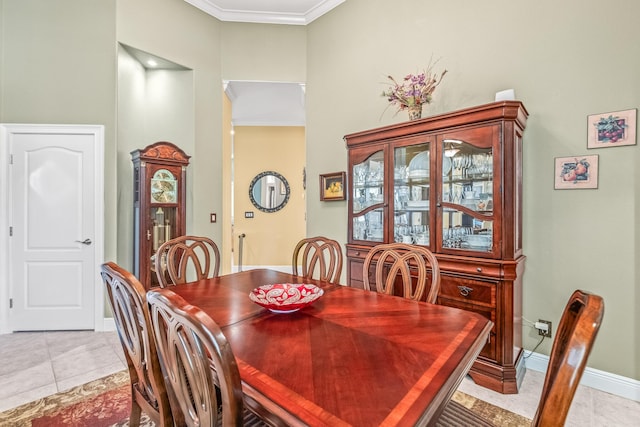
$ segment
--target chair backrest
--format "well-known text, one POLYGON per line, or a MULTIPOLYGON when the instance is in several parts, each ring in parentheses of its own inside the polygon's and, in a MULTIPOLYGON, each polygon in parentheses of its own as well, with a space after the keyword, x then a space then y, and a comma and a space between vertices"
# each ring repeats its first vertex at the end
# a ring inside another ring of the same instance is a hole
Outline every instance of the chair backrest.
POLYGON ((365 259, 363 269, 364 288, 372 291, 369 276, 372 265, 375 265, 375 291, 391 295, 396 294, 396 282, 399 276, 402 281, 402 297, 418 301, 422 300, 426 289, 430 269, 431 273, 431 282, 426 301, 430 303, 435 303, 440 289, 440 272, 438 262, 434 254, 424 247, 400 243, 379 244, 371 250, 365 259), (412 279, 412 272, 416 276, 412 279))
POLYGON ((181 236, 165 242, 158 249, 155 255, 155 269, 160 286, 165 287, 202 279, 219 276, 220 254, 217 246, 210 238, 198 236, 181 236))
POLYGON ((532 426, 560 426, 564 425, 570 406, 584 370, 604 314, 604 302, 602 297, 579 290, 575 290, 571 296, 565 308, 557 328, 555 340, 551 350, 549 363, 539 405, 532 426))
POLYGON ((300 240, 293 251, 292 264, 293 274, 302 276, 308 278, 313 278, 334 283, 339 283, 342 271, 343 257, 340 244, 335 240, 320 236, 300 240), (299 273, 299 266, 301 266, 301 270, 299 273))
POLYGON ((144 286, 129 272, 112 262, 101 265, 101 274, 106 288, 109 301, 112 309, 117 331, 123 348, 130 376, 132 395, 132 409, 130 418, 133 425, 140 420, 140 409, 144 410, 157 424, 169 426, 173 424, 169 402, 158 358, 151 325, 144 286))
POLYGON ((218 325, 205 313, 197 307, 189 304, 181 297, 169 289, 154 288, 147 294, 160 362, 166 378, 166 384, 175 418, 183 417, 184 425, 191 426, 212 427, 218 425, 228 427, 243 425, 243 396, 240 376, 234 355, 229 344, 218 325), (221 407, 221 415, 217 410, 221 407))

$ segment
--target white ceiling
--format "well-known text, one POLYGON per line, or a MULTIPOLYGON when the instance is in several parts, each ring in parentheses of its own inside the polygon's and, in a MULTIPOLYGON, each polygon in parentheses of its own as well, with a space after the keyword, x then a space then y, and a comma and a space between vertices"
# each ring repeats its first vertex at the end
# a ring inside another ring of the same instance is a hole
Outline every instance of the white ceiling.
MULTIPOLYGON (((232 123, 236 126, 302 126, 306 124, 304 89, 304 83, 290 82, 227 81, 224 88, 232 103, 232 123)), ((343 3, 346 0, 185 0, 186 2, 223 21, 271 24, 306 25, 343 3)))
POLYGON ((304 83, 242 81, 230 81, 225 83, 225 91, 232 102, 232 122, 234 126, 305 126, 306 122, 304 91, 304 83))
POLYGON ((184 0, 187 2, 222 21, 299 25, 306 25, 344 2, 346 0, 184 0))

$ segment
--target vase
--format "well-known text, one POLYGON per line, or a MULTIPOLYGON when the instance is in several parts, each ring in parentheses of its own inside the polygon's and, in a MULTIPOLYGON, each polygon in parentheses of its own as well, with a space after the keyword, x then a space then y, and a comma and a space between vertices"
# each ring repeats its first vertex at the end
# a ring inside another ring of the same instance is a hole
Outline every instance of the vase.
POLYGON ((416 120, 421 118, 422 110, 422 104, 418 104, 416 105, 408 106, 407 108, 408 110, 409 120, 416 120))

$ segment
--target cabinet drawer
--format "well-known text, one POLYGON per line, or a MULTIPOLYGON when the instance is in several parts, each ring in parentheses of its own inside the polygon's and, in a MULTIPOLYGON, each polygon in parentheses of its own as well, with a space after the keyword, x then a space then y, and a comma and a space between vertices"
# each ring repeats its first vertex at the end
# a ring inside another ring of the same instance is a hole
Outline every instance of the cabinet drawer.
POLYGON ((358 281, 362 282, 363 280, 363 262, 357 261, 349 260, 349 264, 350 278, 351 281, 358 281))
POLYGON ((363 260, 365 259, 369 251, 369 249, 364 250, 358 249, 347 249, 347 258, 360 258, 363 260))
POLYGON ((359 260, 348 259, 347 263, 348 269, 348 286, 356 288, 364 289, 363 268, 363 262, 359 260))
POLYGON ((503 268, 499 263, 481 262, 476 259, 470 260, 459 260, 439 259, 439 265, 443 273, 450 270, 460 274, 477 275, 494 278, 503 278, 503 268))
POLYGON ((486 282, 464 278, 441 275, 441 287, 439 295, 448 299, 465 303, 476 304, 491 307, 496 307, 496 294, 497 284, 490 282, 486 282))
POLYGON ((447 306, 466 310, 475 312, 485 317, 493 322, 494 324, 489 334, 489 339, 481 351, 479 355, 488 358, 492 360, 496 360, 497 343, 498 339, 496 333, 496 321, 495 310, 491 309, 472 305, 472 304, 451 300, 445 297, 438 297, 438 303, 447 306))

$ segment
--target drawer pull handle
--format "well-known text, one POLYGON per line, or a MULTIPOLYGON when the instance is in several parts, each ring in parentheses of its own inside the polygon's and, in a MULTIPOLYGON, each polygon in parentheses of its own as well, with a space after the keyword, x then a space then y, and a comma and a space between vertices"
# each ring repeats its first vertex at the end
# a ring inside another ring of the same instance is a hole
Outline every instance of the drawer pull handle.
POLYGON ((473 290, 474 289, 466 286, 458 286, 458 290, 459 289, 461 295, 465 297, 469 296, 470 294, 473 290))
POLYGON ((477 272, 482 272, 482 268, 481 267, 477 267, 477 272))

